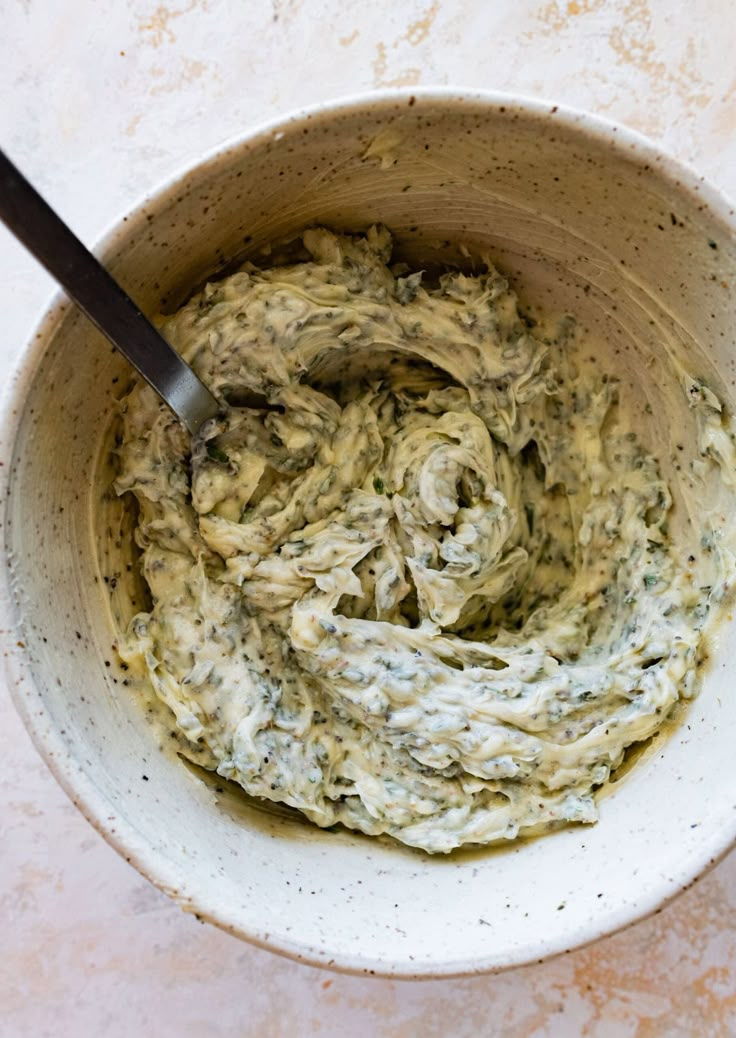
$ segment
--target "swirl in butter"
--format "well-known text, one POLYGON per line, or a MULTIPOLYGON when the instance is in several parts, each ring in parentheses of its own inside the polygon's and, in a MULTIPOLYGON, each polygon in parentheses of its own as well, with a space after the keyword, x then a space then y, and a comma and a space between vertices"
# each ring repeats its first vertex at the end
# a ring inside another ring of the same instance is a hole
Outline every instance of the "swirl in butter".
MULTIPOLYGON (((674 544, 667 523, 673 500, 655 459, 623 417, 617 380, 595 365, 582 365, 581 336, 570 317, 540 326, 522 316, 507 282, 489 263, 479 277, 451 271, 432 281, 390 263, 389 232, 377 227, 354 238, 312 228, 302 239, 312 259, 269 269, 245 268, 205 289, 160 326, 166 336, 229 408, 195 445, 149 387, 137 386, 125 402, 117 493, 132 492, 140 503, 136 536, 153 607, 135 617, 118 648, 125 662, 142 670, 197 758, 253 795, 293 806, 323 828, 337 823, 438 853, 597 818, 596 796, 631 745, 652 737, 678 701, 695 693, 703 633, 729 588, 734 562, 714 531, 674 544)), ((699 414, 704 464, 733 468, 733 442, 715 394, 694 380, 686 389, 699 414)))

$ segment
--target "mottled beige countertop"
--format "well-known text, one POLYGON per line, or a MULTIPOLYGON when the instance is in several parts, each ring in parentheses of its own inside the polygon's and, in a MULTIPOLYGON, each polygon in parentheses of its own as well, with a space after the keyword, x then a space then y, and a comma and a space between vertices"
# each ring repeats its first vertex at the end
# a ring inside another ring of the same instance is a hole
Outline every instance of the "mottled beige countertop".
MULTIPOLYGON (((732 0, 378 0, 365 3, 325 0, 4 0, 0 67, 0 141, 87 241, 93 241, 147 190, 218 142, 268 117, 327 98, 385 86, 446 84, 513 90, 592 110, 640 129, 736 196, 736 17, 732 0)), ((4 688, 0 692, 0 1036, 19 1036, 280 1036, 545 1036, 736 1036, 736 859, 733 855, 658 915, 589 948, 504 975, 420 983, 362 979, 321 972, 257 950, 186 915, 121 860, 74 809, 35 753, 4 688)), ((50 292, 50 282, 4 232, 0 232, 2 323, 0 362, 6 375, 50 292)))

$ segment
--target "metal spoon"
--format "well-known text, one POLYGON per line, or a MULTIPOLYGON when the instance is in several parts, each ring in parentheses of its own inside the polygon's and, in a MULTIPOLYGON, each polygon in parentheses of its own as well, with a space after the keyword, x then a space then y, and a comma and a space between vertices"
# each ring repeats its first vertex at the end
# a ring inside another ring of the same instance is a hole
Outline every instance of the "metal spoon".
POLYGON ((151 385, 193 435, 198 433, 203 423, 221 411, 220 404, 181 357, 163 338, 113 278, 0 150, 0 219, 59 283, 96 326, 151 385))

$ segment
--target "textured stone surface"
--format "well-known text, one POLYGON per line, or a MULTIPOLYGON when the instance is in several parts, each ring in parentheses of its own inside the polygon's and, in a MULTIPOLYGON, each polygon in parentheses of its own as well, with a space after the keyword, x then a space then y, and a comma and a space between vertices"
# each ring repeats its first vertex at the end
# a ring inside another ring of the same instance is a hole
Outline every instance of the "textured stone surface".
MULTIPOLYGON (((382 86, 449 84, 514 90, 585 108, 640 129, 736 195, 736 23, 728 0, 700 0, 696 14, 666 0, 493 0, 408 0, 400 5, 381 0, 365 5, 316 0, 129 1, 75 0, 56 5, 40 0, 11 0, 5 5, 1 71, 0 141, 85 239, 92 241, 147 190, 224 138, 304 103, 382 86)), ((546 963, 494 977, 417 984, 338 976, 299 966, 248 946, 185 915, 122 861, 76 812, 42 765, 7 698, 0 689, 0 1034, 8 1036, 174 1034, 219 1038, 226 1035, 385 1035, 655 1036, 726 1035, 736 1033, 736 863, 733 855, 660 914, 598 944, 546 963)), ((50 292, 50 280, 0 231, 3 319, 0 358, 5 376, 50 292)))

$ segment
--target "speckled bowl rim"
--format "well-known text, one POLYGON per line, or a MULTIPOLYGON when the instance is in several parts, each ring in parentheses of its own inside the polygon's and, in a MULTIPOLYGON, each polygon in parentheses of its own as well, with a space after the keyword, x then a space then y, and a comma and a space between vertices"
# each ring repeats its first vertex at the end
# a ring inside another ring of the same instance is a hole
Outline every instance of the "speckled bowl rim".
MULTIPOLYGON (((658 911, 714 867, 736 845, 736 823, 702 835, 699 851, 676 863, 667 878, 653 876, 635 905, 608 909, 551 937, 540 934, 536 946, 519 949, 500 962, 498 956, 468 960, 436 961, 418 970, 411 962, 367 959, 292 940, 278 939, 232 924, 206 894, 190 891, 176 864, 152 849, 106 799, 70 753, 46 710, 28 667, 18 629, 5 530, 14 443, 29 390, 50 337, 71 305, 63 293, 53 293, 42 316, 8 377, 0 398, 0 521, 4 546, 0 595, 0 635, 11 698, 39 754, 76 807, 112 847, 154 885, 166 892, 187 911, 254 945, 304 963, 341 972, 411 979, 431 979, 497 972, 537 962, 576 949, 624 929, 658 911)), ((123 233, 127 238, 150 205, 159 205, 194 171, 219 162, 231 151, 276 136, 298 123, 321 120, 365 109, 408 105, 413 97, 459 107, 481 105, 502 112, 556 120, 587 139, 607 144, 629 159, 656 167, 676 188, 701 203, 736 237, 736 214, 733 202, 689 165, 668 155, 642 134, 607 119, 541 98, 507 93, 446 86, 389 89, 356 94, 309 106, 261 123, 213 147, 198 161, 185 163, 152 192, 111 223, 93 250, 103 261, 113 253, 123 233)))

